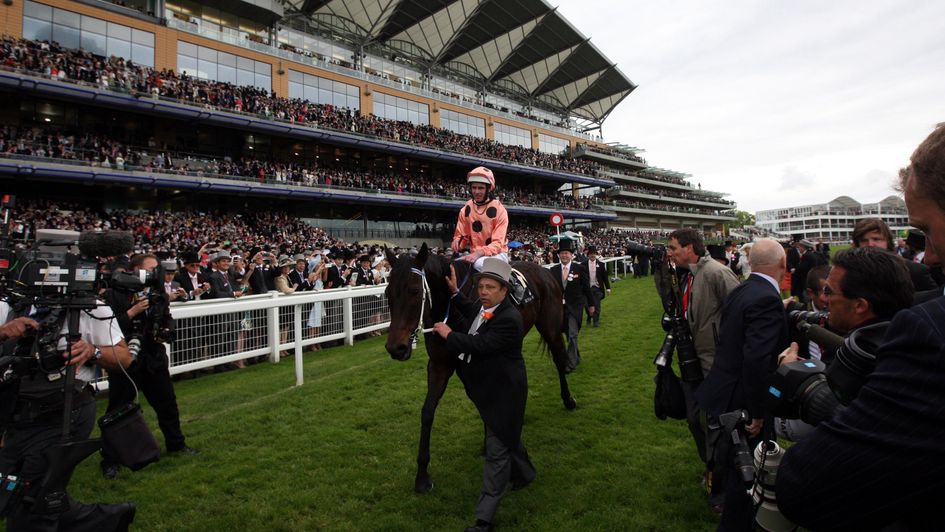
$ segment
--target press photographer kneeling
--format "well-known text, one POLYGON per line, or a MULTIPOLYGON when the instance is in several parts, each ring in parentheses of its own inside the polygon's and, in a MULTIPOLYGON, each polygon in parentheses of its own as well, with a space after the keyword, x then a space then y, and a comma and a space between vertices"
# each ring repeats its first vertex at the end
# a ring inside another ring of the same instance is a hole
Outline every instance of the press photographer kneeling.
POLYGON ((0 477, 3 483, 0 499, 0 514, 6 517, 7 531, 100 530, 125 530, 136 514, 134 504, 84 505, 70 498, 65 489, 74 466, 99 446, 97 440, 86 440, 92 431, 96 410, 93 394, 87 383, 94 378, 97 367, 115 371, 130 364, 131 358, 111 309, 97 301, 94 308, 79 311, 78 336, 67 343, 69 325, 62 308, 50 308, 27 301, 12 312, 7 302, 0 303, 0 318, 24 313, 0 327, 0 339, 5 341, 2 402, 15 404, 10 417, 5 424, 4 444, 0 454, 0 477), (63 391, 70 382, 74 382, 71 395, 63 391), (55 365, 55 354, 63 358, 55 365), (71 418, 64 416, 65 411, 71 411, 71 418), (17 352, 7 356, 7 349, 17 352), (64 428, 64 418, 70 420, 64 428))

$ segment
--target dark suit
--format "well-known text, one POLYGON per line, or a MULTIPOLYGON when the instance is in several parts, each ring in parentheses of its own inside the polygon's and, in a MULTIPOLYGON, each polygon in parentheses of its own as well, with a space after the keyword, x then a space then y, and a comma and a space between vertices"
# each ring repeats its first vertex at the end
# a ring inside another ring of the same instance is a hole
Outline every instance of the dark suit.
POLYGON ((930 268, 924 264, 918 263, 904 259, 907 266, 913 286, 916 292, 924 291, 933 289, 937 287, 937 283, 933 280, 930 268))
MULTIPOLYGON (((188 273, 185 269, 177 273, 175 279, 179 284, 183 288, 187 291, 187 299, 190 300, 194 299, 193 292, 199 286, 194 286, 188 273)), ((202 272, 197 274, 198 283, 201 284, 208 281, 206 276, 202 272)))
MULTIPOLYGON (((447 336, 446 347, 455 357, 462 353, 471 357, 468 362, 459 360, 457 372, 464 384, 467 395, 476 406, 486 427, 486 453, 482 487, 475 518, 492 522, 498 504, 509 481, 514 485, 524 485, 534 480, 535 472, 521 439, 528 388, 524 360, 522 356, 523 322, 519 312, 506 298, 493 312, 492 318, 482 322, 473 335, 454 331, 447 336)), ((466 323, 473 324, 481 308, 479 302, 471 302, 460 293, 452 301, 463 315, 466 323)))
MULTIPOLYGON (((757 274, 753 274, 729 294, 722 309, 719 338, 713 365, 704 381, 695 392, 696 401, 712 420, 724 413, 739 409, 746 409, 752 419, 765 419, 765 405, 768 376, 776 367, 776 357, 787 345, 788 332, 784 308, 778 289, 766 279, 757 274)), ((710 434, 708 441, 720 436, 712 456, 717 463, 721 461, 728 469, 725 481, 725 504, 719 530, 752 530, 754 515, 751 501, 734 467, 734 453, 723 434, 710 434)))
POLYGON ((288 274, 288 278, 290 285, 295 286, 297 292, 310 290, 313 288, 312 284, 307 281, 305 271, 300 272, 296 269, 294 269, 288 274))
POLYGON ((217 270, 212 270, 208 276, 208 280, 210 288, 204 299, 230 298, 234 298, 234 291, 233 284, 235 281, 230 277, 229 272, 224 272, 217 270))
POLYGON ((803 255, 791 278, 791 295, 799 297, 801 300, 806 301, 806 295, 805 290, 808 273, 814 268, 828 263, 822 255, 811 250, 807 250, 803 255))
MULTIPOLYGON (((606 296, 606 290, 611 290, 610 281, 607 275, 606 265, 597 260, 596 263, 595 273, 589 278, 591 298, 587 302, 587 307, 594 306, 595 308, 594 316, 588 315, 588 323, 593 322, 594 326, 599 325, 601 309, 601 302, 606 296), (596 287, 594 284, 596 278, 596 287)), ((590 276, 591 265, 589 260, 586 266, 590 276)))
POLYGON ((876 366, 854 401, 832 419, 819 425, 814 432, 788 450, 778 469, 776 491, 779 506, 784 515, 803 527, 815 530, 879 530, 899 520, 899 530, 943 530, 945 523, 941 509, 941 495, 945 489, 945 454, 941 451, 945 437, 945 327, 945 297, 938 298, 896 314, 876 355, 876 366))
POLYGON ((564 318, 563 323, 563 328, 568 337, 568 364, 565 371, 570 372, 580 363, 581 359, 577 341, 582 322, 584 308, 589 301, 593 301, 590 287, 588 270, 582 265, 577 263, 572 260, 569 264, 568 276, 566 280, 562 279, 562 264, 558 263, 550 268, 551 273, 561 284, 564 298, 563 305, 564 318))

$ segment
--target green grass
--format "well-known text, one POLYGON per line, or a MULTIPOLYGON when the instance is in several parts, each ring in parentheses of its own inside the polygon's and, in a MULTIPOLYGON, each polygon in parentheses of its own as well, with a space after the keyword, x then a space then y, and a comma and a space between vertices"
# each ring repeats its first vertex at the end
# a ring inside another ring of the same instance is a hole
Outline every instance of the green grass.
MULTIPOLYGON (((107 481, 100 476, 97 455, 80 465, 70 487, 74 497, 84 501, 137 501, 136 530, 459 530, 471 523, 481 477, 482 423, 457 378, 452 379, 437 414, 433 430, 431 472, 436 488, 426 496, 413 493, 420 410, 425 392, 426 356, 422 346, 407 363, 392 361, 383 349, 383 337, 305 355, 305 386, 295 388, 292 360, 175 383, 188 443, 202 452, 199 456, 168 457, 134 474, 124 468, 117 480, 107 481)), ((506 495, 498 511, 497 524, 503 530, 709 530, 717 525, 699 485, 701 466, 683 421, 658 421, 653 414, 653 357, 662 340, 659 303, 651 278, 616 282, 613 294, 604 301, 602 327, 581 330, 582 365, 568 378, 579 409, 566 412, 559 398, 556 374, 548 356, 540 352, 536 333, 527 337, 525 351, 530 385, 524 439, 539 476, 529 488, 506 495)), ((152 410, 145 407, 148 420, 162 442, 152 410)))

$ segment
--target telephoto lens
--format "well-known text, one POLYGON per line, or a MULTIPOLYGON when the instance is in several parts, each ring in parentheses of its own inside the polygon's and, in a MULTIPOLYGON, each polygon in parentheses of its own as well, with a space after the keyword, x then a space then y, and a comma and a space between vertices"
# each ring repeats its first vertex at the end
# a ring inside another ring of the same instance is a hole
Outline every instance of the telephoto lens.
POLYGON ((667 333, 663 343, 660 348, 654 360, 654 364, 660 367, 665 367, 669 365, 671 361, 673 351, 676 345, 676 340, 672 333, 667 333))

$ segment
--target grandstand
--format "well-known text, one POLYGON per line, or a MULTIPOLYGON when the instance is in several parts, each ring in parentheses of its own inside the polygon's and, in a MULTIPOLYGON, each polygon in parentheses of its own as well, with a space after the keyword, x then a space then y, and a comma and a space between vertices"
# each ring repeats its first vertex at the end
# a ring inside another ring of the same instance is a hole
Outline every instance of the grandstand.
POLYGON ((279 209, 344 238, 404 238, 423 228, 425 235, 447 239, 465 195, 462 183, 466 170, 484 164, 498 173, 500 192, 516 225, 532 226, 561 211, 568 227, 670 229, 686 225, 712 231, 729 221, 735 204, 691 184, 688 175, 651 166, 636 148, 608 142, 594 134, 635 85, 581 33, 544 0, 397 0, 390 2, 286 0, 219 1, 169 0, 24 0, 0 5, 3 40, 0 113, 4 124, 0 170, 4 191, 24 197, 79 201, 104 210, 263 212, 279 209))

